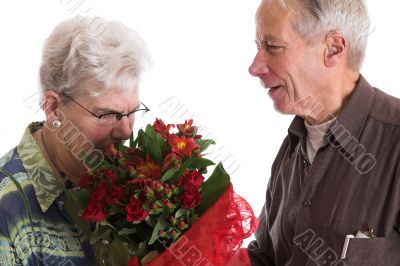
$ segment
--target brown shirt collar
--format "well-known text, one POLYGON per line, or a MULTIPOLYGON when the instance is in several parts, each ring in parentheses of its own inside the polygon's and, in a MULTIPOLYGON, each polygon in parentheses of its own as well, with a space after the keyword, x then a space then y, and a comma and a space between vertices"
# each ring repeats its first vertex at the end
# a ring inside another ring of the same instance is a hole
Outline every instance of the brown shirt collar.
MULTIPOLYGON (((353 145, 348 140, 348 136, 353 136, 355 139, 355 143, 359 141, 361 133, 365 125, 367 117, 371 111, 372 106, 375 96, 375 91, 361 74, 359 79, 357 82, 356 87, 350 99, 336 121, 331 126, 328 130, 325 136, 325 144, 329 141, 335 141, 352 156, 356 152, 353 145), (327 139, 332 136, 335 139, 327 139)), ((304 120, 302 117, 296 116, 293 120, 288 130, 289 136, 289 146, 291 154, 300 140, 304 140, 307 135, 307 131, 304 125, 304 120)))

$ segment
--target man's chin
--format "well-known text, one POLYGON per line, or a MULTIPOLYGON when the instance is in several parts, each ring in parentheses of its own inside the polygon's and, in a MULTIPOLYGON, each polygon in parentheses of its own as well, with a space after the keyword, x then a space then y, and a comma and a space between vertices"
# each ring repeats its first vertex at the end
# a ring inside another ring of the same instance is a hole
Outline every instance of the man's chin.
POLYGON ((295 111, 294 113, 293 108, 291 108, 283 104, 278 103, 274 102, 274 108, 278 113, 286 115, 295 115, 295 111))

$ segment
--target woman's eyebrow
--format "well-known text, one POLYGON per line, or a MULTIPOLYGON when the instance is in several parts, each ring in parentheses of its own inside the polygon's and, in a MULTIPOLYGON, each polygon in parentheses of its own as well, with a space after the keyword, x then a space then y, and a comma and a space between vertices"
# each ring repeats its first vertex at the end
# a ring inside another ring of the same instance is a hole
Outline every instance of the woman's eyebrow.
MULTIPOLYGON (((94 110, 95 112, 108 113, 118 113, 123 114, 123 113, 114 109, 108 108, 95 108, 94 110)), ((134 109, 128 112, 129 113, 130 113, 136 110, 140 107, 140 102, 134 109)))

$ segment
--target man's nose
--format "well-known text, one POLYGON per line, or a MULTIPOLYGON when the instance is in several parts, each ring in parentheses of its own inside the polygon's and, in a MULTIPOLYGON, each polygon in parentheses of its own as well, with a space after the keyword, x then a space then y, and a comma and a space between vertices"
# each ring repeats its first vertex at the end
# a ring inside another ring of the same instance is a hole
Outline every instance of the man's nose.
POLYGON ((263 54, 262 52, 258 51, 253 60, 253 61, 248 70, 251 75, 255 77, 258 77, 265 74, 269 71, 267 62, 266 58, 263 54))

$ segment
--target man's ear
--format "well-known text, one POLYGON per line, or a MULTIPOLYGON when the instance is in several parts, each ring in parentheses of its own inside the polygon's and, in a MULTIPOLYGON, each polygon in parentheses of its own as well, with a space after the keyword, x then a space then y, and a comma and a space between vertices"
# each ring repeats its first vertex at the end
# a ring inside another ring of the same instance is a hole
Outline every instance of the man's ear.
POLYGON ((60 113, 59 108, 62 102, 61 98, 56 92, 52 91, 45 91, 43 94, 43 107, 46 117, 46 121, 51 123, 55 120, 60 120, 61 116, 60 113))
POLYGON ((344 60, 346 60, 346 56, 348 48, 348 42, 346 38, 341 34, 339 32, 333 31, 329 33, 328 33, 326 37, 325 43, 324 60, 325 66, 330 67, 332 67, 338 64, 344 60))

